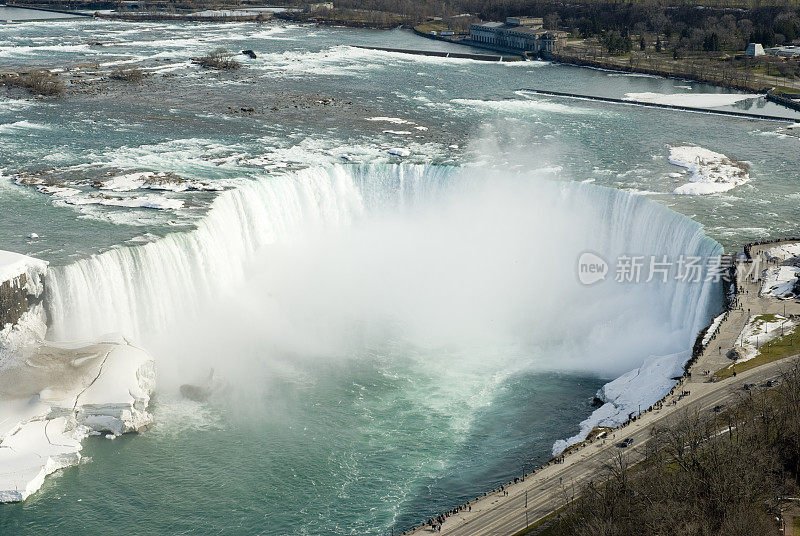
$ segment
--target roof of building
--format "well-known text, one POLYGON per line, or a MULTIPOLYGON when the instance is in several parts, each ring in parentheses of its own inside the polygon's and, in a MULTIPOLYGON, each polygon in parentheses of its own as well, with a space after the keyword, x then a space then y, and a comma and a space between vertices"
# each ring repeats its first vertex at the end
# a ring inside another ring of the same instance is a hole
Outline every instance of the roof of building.
POLYGON ((509 28, 509 31, 516 33, 530 34, 535 35, 544 31, 540 28, 537 28, 525 26, 514 26, 509 28))
POLYGON ((788 46, 782 46, 770 48, 764 50, 768 53, 782 55, 800 55, 800 47, 790 45, 788 46))
POLYGON ((504 27, 506 23, 498 22, 485 22, 478 24, 474 25, 474 26, 490 28, 495 29, 495 28, 504 27))

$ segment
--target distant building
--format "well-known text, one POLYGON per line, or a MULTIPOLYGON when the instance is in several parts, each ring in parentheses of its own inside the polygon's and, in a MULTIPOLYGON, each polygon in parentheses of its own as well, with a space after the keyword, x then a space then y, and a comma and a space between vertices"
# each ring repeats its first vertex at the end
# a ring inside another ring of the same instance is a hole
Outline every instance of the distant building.
POLYGON ((543 19, 530 17, 508 17, 505 23, 497 22, 488 22, 470 25, 470 40, 481 45, 509 49, 521 52, 553 52, 557 47, 559 41, 565 34, 560 32, 543 29, 543 19))
POLYGON ((748 43, 745 53, 748 56, 764 56, 765 52, 761 43, 748 43))
POLYGON ((785 46, 769 48, 765 50, 766 53, 771 55, 790 58, 800 57, 800 46, 792 45, 785 46))

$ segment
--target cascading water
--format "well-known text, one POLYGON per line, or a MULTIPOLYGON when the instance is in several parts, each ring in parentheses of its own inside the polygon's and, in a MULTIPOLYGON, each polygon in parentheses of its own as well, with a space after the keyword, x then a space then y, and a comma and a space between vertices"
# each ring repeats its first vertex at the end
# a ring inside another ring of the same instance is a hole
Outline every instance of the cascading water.
MULTIPOLYGON (((175 233, 148 244, 114 249, 68 265, 53 268, 48 277, 47 301, 50 324, 48 336, 56 340, 89 338, 116 330, 138 339, 148 332, 164 329, 176 318, 197 313, 200 304, 241 283, 246 263, 267 244, 293 240, 311 225, 322 228, 349 225, 368 214, 419 209, 421 205, 436 203, 453 192, 486 188, 490 179, 500 188, 520 188, 509 184, 526 179, 507 179, 504 187, 497 178, 487 179, 485 173, 448 167, 409 165, 310 168, 292 175, 249 182, 220 196, 193 232, 175 233)), ((720 252, 717 244, 703 235, 700 225, 641 197, 594 186, 569 183, 538 186, 554 197, 545 204, 562 206, 568 221, 571 212, 592 223, 590 228, 577 230, 585 237, 585 245, 612 259, 621 253, 665 254, 674 259, 680 254, 706 257, 720 252)), ((673 284, 640 286, 670 314, 666 329, 686 332, 681 344, 687 344, 707 319, 712 289, 710 285, 673 284)), ((536 249, 553 229, 533 230, 542 234, 531 247, 536 249)), ((553 258, 553 251, 538 251, 544 263, 553 258)), ((528 192, 532 197, 546 192, 528 192)), ((533 204, 530 210, 543 210, 533 204)))
MULTIPOLYGON (((231 498, 262 491, 274 533, 377 533, 379 527, 408 525, 508 479, 534 451, 546 456, 554 441, 569 434, 590 409, 584 402, 601 384, 585 378, 613 378, 641 364, 650 355, 683 354, 718 305, 719 285, 712 282, 601 283, 586 288, 577 281, 576 264, 580 252, 592 249, 613 264, 618 255, 713 256, 722 249, 694 221, 640 196, 579 183, 562 183, 474 168, 413 165, 367 165, 315 168, 254 181, 220 195, 194 231, 170 235, 148 244, 111 250, 49 271, 46 302, 52 339, 88 338, 115 330, 134 337, 153 352, 159 367, 159 404, 155 442, 171 437, 163 428, 181 428, 180 448, 170 441, 170 457, 209 468, 194 475, 207 487, 220 486, 215 470, 242 459, 248 471, 238 473, 244 489, 226 486, 231 498), (194 406, 188 413, 174 395, 178 384, 206 375, 210 367, 231 386, 219 404, 226 425, 217 433, 205 426, 185 428, 203 409, 194 406), (274 494, 288 481, 295 489, 274 494)), ((243 526, 258 527, 264 518, 244 515, 243 526)))

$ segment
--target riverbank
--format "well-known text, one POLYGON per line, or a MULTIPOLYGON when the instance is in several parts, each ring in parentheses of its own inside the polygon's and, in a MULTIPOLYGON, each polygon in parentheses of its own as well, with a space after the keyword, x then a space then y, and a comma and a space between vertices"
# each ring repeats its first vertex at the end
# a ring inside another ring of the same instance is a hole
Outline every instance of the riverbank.
MULTIPOLYGON (((614 71, 665 77, 711 84, 733 90, 767 93, 772 101, 796 110, 800 109, 800 102, 789 98, 787 91, 800 90, 800 80, 790 82, 784 79, 781 86, 776 87, 777 79, 759 75, 748 71, 722 67, 698 62, 696 57, 669 60, 663 57, 648 55, 637 56, 635 51, 626 56, 616 56, 604 54, 595 47, 582 53, 574 40, 563 45, 555 52, 544 52, 538 55, 541 59, 571 65, 614 71)), ((418 36, 465 46, 485 48, 508 54, 515 53, 523 57, 523 53, 506 48, 474 43, 463 35, 448 37, 421 31, 417 25, 413 30, 418 36)))

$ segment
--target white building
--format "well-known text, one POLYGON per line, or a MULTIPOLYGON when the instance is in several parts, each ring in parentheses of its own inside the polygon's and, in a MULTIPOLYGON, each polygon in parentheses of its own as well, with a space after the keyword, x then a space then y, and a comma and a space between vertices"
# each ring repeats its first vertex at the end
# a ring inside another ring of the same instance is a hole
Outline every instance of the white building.
POLYGON ((762 56, 766 54, 761 43, 748 43, 745 53, 748 56, 762 56))
POLYGON ((775 47, 766 49, 766 53, 771 55, 784 57, 791 58, 796 57, 800 57, 800 46, 790 45, 785 46, 775 47))
POLYGON ((543 30, 543 22, 542 18, 520 17, 508 17, 505 23, 497 22, 487 22, 479 24, 473 24, 470 29, 470 39, 477 44, 515 50, 522 52, 552 52, 556 47, 556 43, 561 37, 562 32, 549 31, 543 30))

